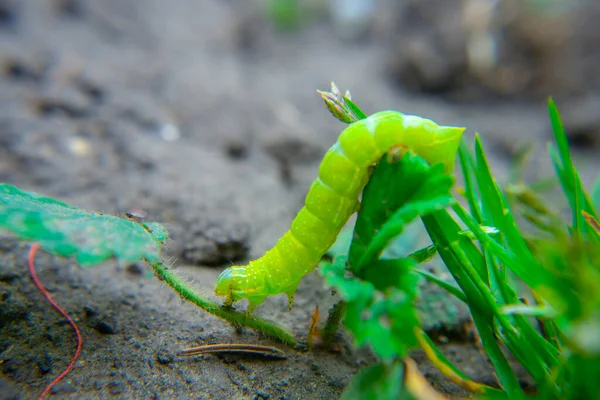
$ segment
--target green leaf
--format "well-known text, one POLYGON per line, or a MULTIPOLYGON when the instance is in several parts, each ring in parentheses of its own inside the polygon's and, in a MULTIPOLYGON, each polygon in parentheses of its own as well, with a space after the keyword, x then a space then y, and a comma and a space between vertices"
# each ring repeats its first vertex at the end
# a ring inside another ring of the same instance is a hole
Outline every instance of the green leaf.
POLYGON ((403 386, 404 374, 404 365, 399 362, 389 365, 381 363, 369 366, 359 371, 348 385, 343 394, 341 400, 388 400, 406 399, 410 398, 403 386))
POLYGON ((443 173, 443 168, 441 164, 431 167, 421 158, 411 152, 407 152, 397 160, 384 156, 375 169, 372 176, 363 193, 362 202, 362 207, 358 215, 355 227, 355 234, 350 249, 349 257, 350 267, 354 272, 358 272, 379 257, 390 241, 400 234, 408 223, 415 218, 444 208, 453 202, 450 191, 453 182, 453 178, 443 173))
POLYGON ((372 284, 360 280, 346 275, 346 271, 347 257, 341 256, 335 259, 333 263, 322 263, 320 271, 326 283, 335 288, 343 299, 349 302, 356 302, 362 304, 367 304, 374 296, 375 289, 372 284))
POLYGON ((81 266, 89 266, 98 264, 113 256, 123 262, 128 263, 144 259, 153 262, 160 260, 160 251, 168 236, 167 231, 163 226, 157 223, 142 224, 132 220, 85 211, 56 200, 31 192, 26 192, 12 185, 0 183, 0 230, 7 231, 24 240, 36 241, 46 251, 65 257, 74 257, 81 266))
POLYGON ((419 279, 419 275, 413 270, 416 263, 412 258, 400 258, 402 259, 381 260, 377 260, 370 264, 360 272, 359 277, 372 283, 377 290, 384 291, 392 286, 405 291, 412 297, 416 297, 416 290, 419 279))
MULTIPOLYGON (((407 291, 392 288, 384 293, 377 290, 374 284, 369 281, 350 276, 346 272, 347 257, 341 256, 335 259, 333 263, 322 263, 320 270, 327 284, 333 286, 347 303, 344 324, 353 333, 357 346, 370 345, 374 352, 385 360, 391 360, 398 356, 403 357, 418 344, 414 334, 414 328, 420 325, 414 302, 416 294, 417 276, 413 272, 402 275, 396 272, 400 286, 407 287, 407 291)), ((400 263, 406 268, 412 265, 413 260, 400 263)), ((378 270, 374 268, 370 273, 377 274, 378 270)), ((380 280, 374 279, 378 285, 383 285, 380 280)), ((390 264, 390 268, 395 267, 390 264)))
MULTIPOLYGON (((347 304, 345 324, 354 336, 358 346, 369 344, 375 353, 384 360, 390 360, 407 355, 409 351, 418 345, 414 331, 420 325, 415 305, 419 276, 413 269, 417 263, 414 258, 397 257, 390 259, 378 259, 390 242, 403 231, 407 224, 419 216, 442 209, 453 202, 449 193, 452 183, 452 178, 444 174, 442 165, 430 167, 424 160, 410 152, 406 152, 398 159, 393 159, 396 154, 383 158, 376 168, 363 194, 363 207, 359 214, 348 258, 337 256, 332 264, 324 263, 322 269, 326 282, 336 288, 347 304), (354 276, 347 274, 353 271, 354 276)), ((339 248, 347 249, 347 243, 339 248)))

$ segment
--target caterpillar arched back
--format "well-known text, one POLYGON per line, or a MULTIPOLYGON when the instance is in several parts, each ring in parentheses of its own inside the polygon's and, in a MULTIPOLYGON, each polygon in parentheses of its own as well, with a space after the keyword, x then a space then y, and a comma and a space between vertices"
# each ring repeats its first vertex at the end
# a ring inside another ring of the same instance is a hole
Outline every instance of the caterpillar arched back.
POLYGON ((319 167, 319 172, 306 197, 304 206, 293 221, 290 230, 284 234, 275 246, 258 259, 242 266, 233 266, 223 271, 218 279, 215 290, 216 296, 226 296, 225 305, 229 306, 243 298, 249 299, 248 314, 269 296, 281 293, 287 293, 290 309, 293 303, 293 296, 302 277, 311 272, 324 254, 328 250, 351 215, 358 210, 359 196, 369 179, 369 168, 378 162, 383 155, 394 146, 406 146, 431 164, 443 163, 447 172, 453 171, 456 154, 464 128, 440 126, 428 119, 392 111, 382 111, 349 125, 340 135, 337 142, 327 151, 319 167))

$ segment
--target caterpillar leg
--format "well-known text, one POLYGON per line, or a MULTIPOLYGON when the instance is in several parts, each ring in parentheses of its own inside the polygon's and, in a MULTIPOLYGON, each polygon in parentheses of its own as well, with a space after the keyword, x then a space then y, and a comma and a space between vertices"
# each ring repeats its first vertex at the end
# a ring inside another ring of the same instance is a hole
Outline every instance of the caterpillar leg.
POLYGON ((232 294, 231 294, 227 296, 223 302, 223 307, 230 308, 234 305, 233 304, 235 301, 232 294))
POLYGON ((297 289, 297 283, 293 288, 286 291, 285 294, 286 294, 288 299, 288 303, 289 311, 291 311, 293 307, 293 305, 295 293, 297 289))
POLYGON ((251 266, 233 266, 224 270, 218 277, 214 293, 218 296, 224 296, 225 298, 223 305, 229 308, 233 303, 245 298, 249 300, 249 305, 245 315, 250 315, 258 305, 260 305, 271 293, 264 288, 264 281, 258 280, 259 274, 251 266))
POLYGON ((233 295, 233 291, 230 274, 227 269, 219 278, 220 281, 226 281, 227 283, 221 285, 221 290, 217 294, 225 297, 223 303, 223 307, 227 308, 231 308, 236 300, 233 295))
POLYGON ((249 305, 245 313, 248 317, 252 314, 256 307, 260 305, 266 298, 266 297, 248 297, 249 305))
POLYGON ((223 307, 230 308, 237 301, 241 298, 235 294, 234 287, 234 281, 233 277, 232 268, 228 268, 222 272, 218 278, 217 283, 215 290, 215 294, 218 296, 225 296, 223 303, 223 307))

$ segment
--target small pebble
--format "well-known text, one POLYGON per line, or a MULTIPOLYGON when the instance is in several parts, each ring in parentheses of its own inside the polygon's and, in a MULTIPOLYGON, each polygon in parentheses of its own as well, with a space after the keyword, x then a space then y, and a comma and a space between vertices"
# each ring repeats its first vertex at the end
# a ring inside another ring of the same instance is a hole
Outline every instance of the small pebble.
POLYGON ((248 154, 248 148, 246 144, 242 141, 237 139, 232 139, 225 144, 225 150, 227 155, 231 158, 237 160, 245 158, 248 154))
POLYGON ((96 310, 89 306, 84 306, 83 309, 85 313, 86 317, 92 317, 96 315, 97 314, 96 310))
POLYGON ((270 398, 270 395, 266 393, 261 391, 257 391, 256 396, 259 400, 261 398, 266 400, 270 398))
POLYGON ((52 360, 51 356, 47 353, 45 353, 43 359, 39 360, 38 360, 37 364, 39 368, 41 373, 44 375, 52 372, 52 360))
POLYGON ((126 270, 129 273, 133 275, 143 275, 144 271, 144 268, 141 263, 133 263, 127 265, 126 270))
POLYGON ((96 324, 95 329, 99 332, 103 334, 115 334, 116 332, 115 328, 111 325, 105 321, 101 321, 96 324))
POLYGON ((125 385, 126 386, 124 382, 117 381, 113 381, 108 384, 109 391, 111 395, 117 395, 122 394, 125 389, 125 385))
POLYGON ((77 392, 76 391, 76 389, 67 381, 64 380, 59 382, 54 386, 52 388, 50 391, 51 394, 56 395, 64 395, 77 392))
POLYGON ((173 361, 173 357, 171 354, 164 352, 162 352, 157 355, 157 361, 161 364, 166 365, 172 362, 173 361))
POLYGON ((159 134, 160 136, 164 141, 171 142, 177 141, 180 137, 181 135, 179 129, 174 124, 168 123, 164 123, 160 125, 159 130, 159 134))

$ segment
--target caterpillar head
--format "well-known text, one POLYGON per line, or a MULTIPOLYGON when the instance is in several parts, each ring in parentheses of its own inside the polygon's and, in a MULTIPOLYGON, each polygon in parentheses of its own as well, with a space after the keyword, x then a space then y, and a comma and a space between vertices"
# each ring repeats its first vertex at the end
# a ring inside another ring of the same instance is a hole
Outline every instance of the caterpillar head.
POLYGON ((241 266, 232 266, 223 271, 218 278, 215 288, 215 294, 218 296, 227 296, 232 303, 243 298, 248 298, 256 296, 261 296, 265 286, 263 274, 262 274, 250 265, 245 265, 241 266))
POLYGON ((223 271, 218 278, 215 288, 215 294, 218 296, 226 296, 224 303, 225 306, 230 306, 235 302, 243 298, 247 298, 250 303, 246 313, 251 314, 254 309, 268 297, 271 293, 266 290, 264 276, 256 268, 252 268, 252 262, 250 265, 238 266, 233 266, 223 271))
POLYGON ((231 267, 226 269, 219 275, 215 288, 215 295, 220 296, 226 296, 231 297, 232 300, 235 301, 233 298, 234 288, 234 278, 233 280, 234 275, 232 270, 236 267, 231 267))

